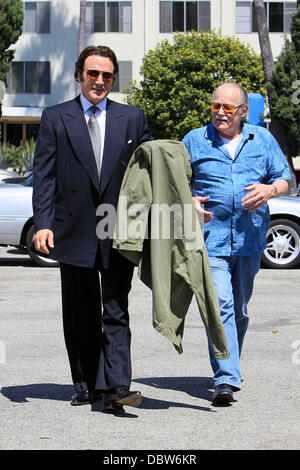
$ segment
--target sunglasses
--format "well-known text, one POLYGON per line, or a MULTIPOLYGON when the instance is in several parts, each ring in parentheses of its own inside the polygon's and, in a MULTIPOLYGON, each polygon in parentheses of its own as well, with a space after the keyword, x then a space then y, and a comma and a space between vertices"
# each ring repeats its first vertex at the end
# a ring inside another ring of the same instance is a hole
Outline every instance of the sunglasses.
POLYGON ((102 75, 102 79, 106 81, 112 81, 113 77, 113 73, 109 72, 104 72, 96 70, 86 70, 86 75, 88 79, 97 80, 100 74, 102 75))
POLYGON ((224 112, 228 114, 233 114, 234 110, 238 108, 243 106, 245 104, 241 104, 237 106, 230 104, 223 103, 213 102, 211 106, 211 108, 213 112, 218 112, 222 107, 224 111, 224 112))

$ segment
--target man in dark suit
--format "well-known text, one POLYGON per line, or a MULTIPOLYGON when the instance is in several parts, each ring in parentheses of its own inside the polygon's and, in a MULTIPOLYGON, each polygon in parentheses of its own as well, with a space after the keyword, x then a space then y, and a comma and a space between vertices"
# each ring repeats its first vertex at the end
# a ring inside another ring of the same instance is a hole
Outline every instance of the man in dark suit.
POLYGON ((114 102, 107 98, 118 71, 117 59, 113 51, 104 46, 90 46, 82 51, 76 63, 75 76, 81 87, 81 94, 75 99, 46 109, 42 115, 34 162, 33 206, 35 230, 35 246, 37 250, 60 262, 64 334, 75 392, 71 400, 72 405, 86 404, 97 398, 99 392, 104 392, 104 411, 120 409, 124 405, 138 406, 142 399, 140 392, 130 391, 131 373, 130 340, 131 336, 129 325, 128 299, 133 273, 133 265, 112 248, 112 226, 108 229, 107 236, 98 238, 96 232, 97 223, 105 221, 105 213, 100 207, 116 209, 121 184, 125 170, 132 154, 139 144, 152 138, 147 126, 142 110, 114 102), (100 287, 99 271, 102 277, 100 287))

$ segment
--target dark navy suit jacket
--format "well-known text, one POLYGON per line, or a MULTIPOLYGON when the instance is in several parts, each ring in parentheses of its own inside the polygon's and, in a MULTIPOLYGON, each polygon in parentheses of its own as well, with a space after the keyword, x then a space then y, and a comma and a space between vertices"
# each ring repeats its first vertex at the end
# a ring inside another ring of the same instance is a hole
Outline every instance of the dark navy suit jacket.
MULTIPOLYGON (((77 266, 92 267, 95 262, 99 241, 96 234, 96 226, 99 220, 96 215, 98 204, 110 204, 116 208, 123 176, 131 156, 139 144, 152 139, 142 110, 107 100, 106 129, 101 175, 99 183, 94 155, 88 129, 79 97, 73 100, 48 108, 43 112, 36 149, 34 163, 33 202, 35 230, 50 229, 54 232, 54 248, 50 250, 50 257, 58 261, 77 266)), ((104 268, 108 266, 112 240, 107 238, 100 241, 100 251, 104 268)))

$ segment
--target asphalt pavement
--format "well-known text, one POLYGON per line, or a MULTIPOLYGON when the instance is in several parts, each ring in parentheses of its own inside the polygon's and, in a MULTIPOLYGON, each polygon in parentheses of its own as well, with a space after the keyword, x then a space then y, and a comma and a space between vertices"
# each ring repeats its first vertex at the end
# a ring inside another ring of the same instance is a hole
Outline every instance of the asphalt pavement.
POLYGON ((142 404, 137 408, 126 407, 124 411, 112 415, 104 413, 96 406, 73 407, 68 403, 73 392, 62 330, 59 269, 36 267, 26 255, 19 254, 14 248, 0 248, 0 300, 1 314, 0 349, 0 449, 5 450, 169 450, 282 450, 300 449, 300 320, 299 316, 300 284, 300 268, 285 271, 261 269, 256 278, 254 293, 249 306, 250 325, 246 336, 242 358, 243 389, 234 395, 236 401, 227 407, 215 407, 212 403, 212 383, 205 331, 195 302, 193 302, 187 315, 183 341, 183 352, 180 356, 171 344, 152 327, 152 293, 135 275, 130 298, 130 312, 132 336, 133 389, 139 389, 143 395, 142 404))

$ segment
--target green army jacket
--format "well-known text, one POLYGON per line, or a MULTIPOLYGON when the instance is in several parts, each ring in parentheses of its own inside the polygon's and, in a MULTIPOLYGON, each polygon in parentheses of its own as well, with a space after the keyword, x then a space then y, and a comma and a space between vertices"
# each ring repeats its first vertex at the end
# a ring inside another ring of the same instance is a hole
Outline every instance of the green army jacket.
POLYGON ((208 257, 201 230, 190 192, 189 183, 191 176, 190 157, 183 143, 169 140, 156 140, 141 144, 132 156, 124 176, 120 193, 116 217, 113 247, 139 267, 138 274, 141 280, 152 290, 153 310, 153 327, 173 343, 177 351, 181 354, 185 319, 193 296, 195 296, 202 320, 212 343, 216 359, 224 359, 229 357, 227 342, 220 314, 218 300, 212 281, 208 257))

